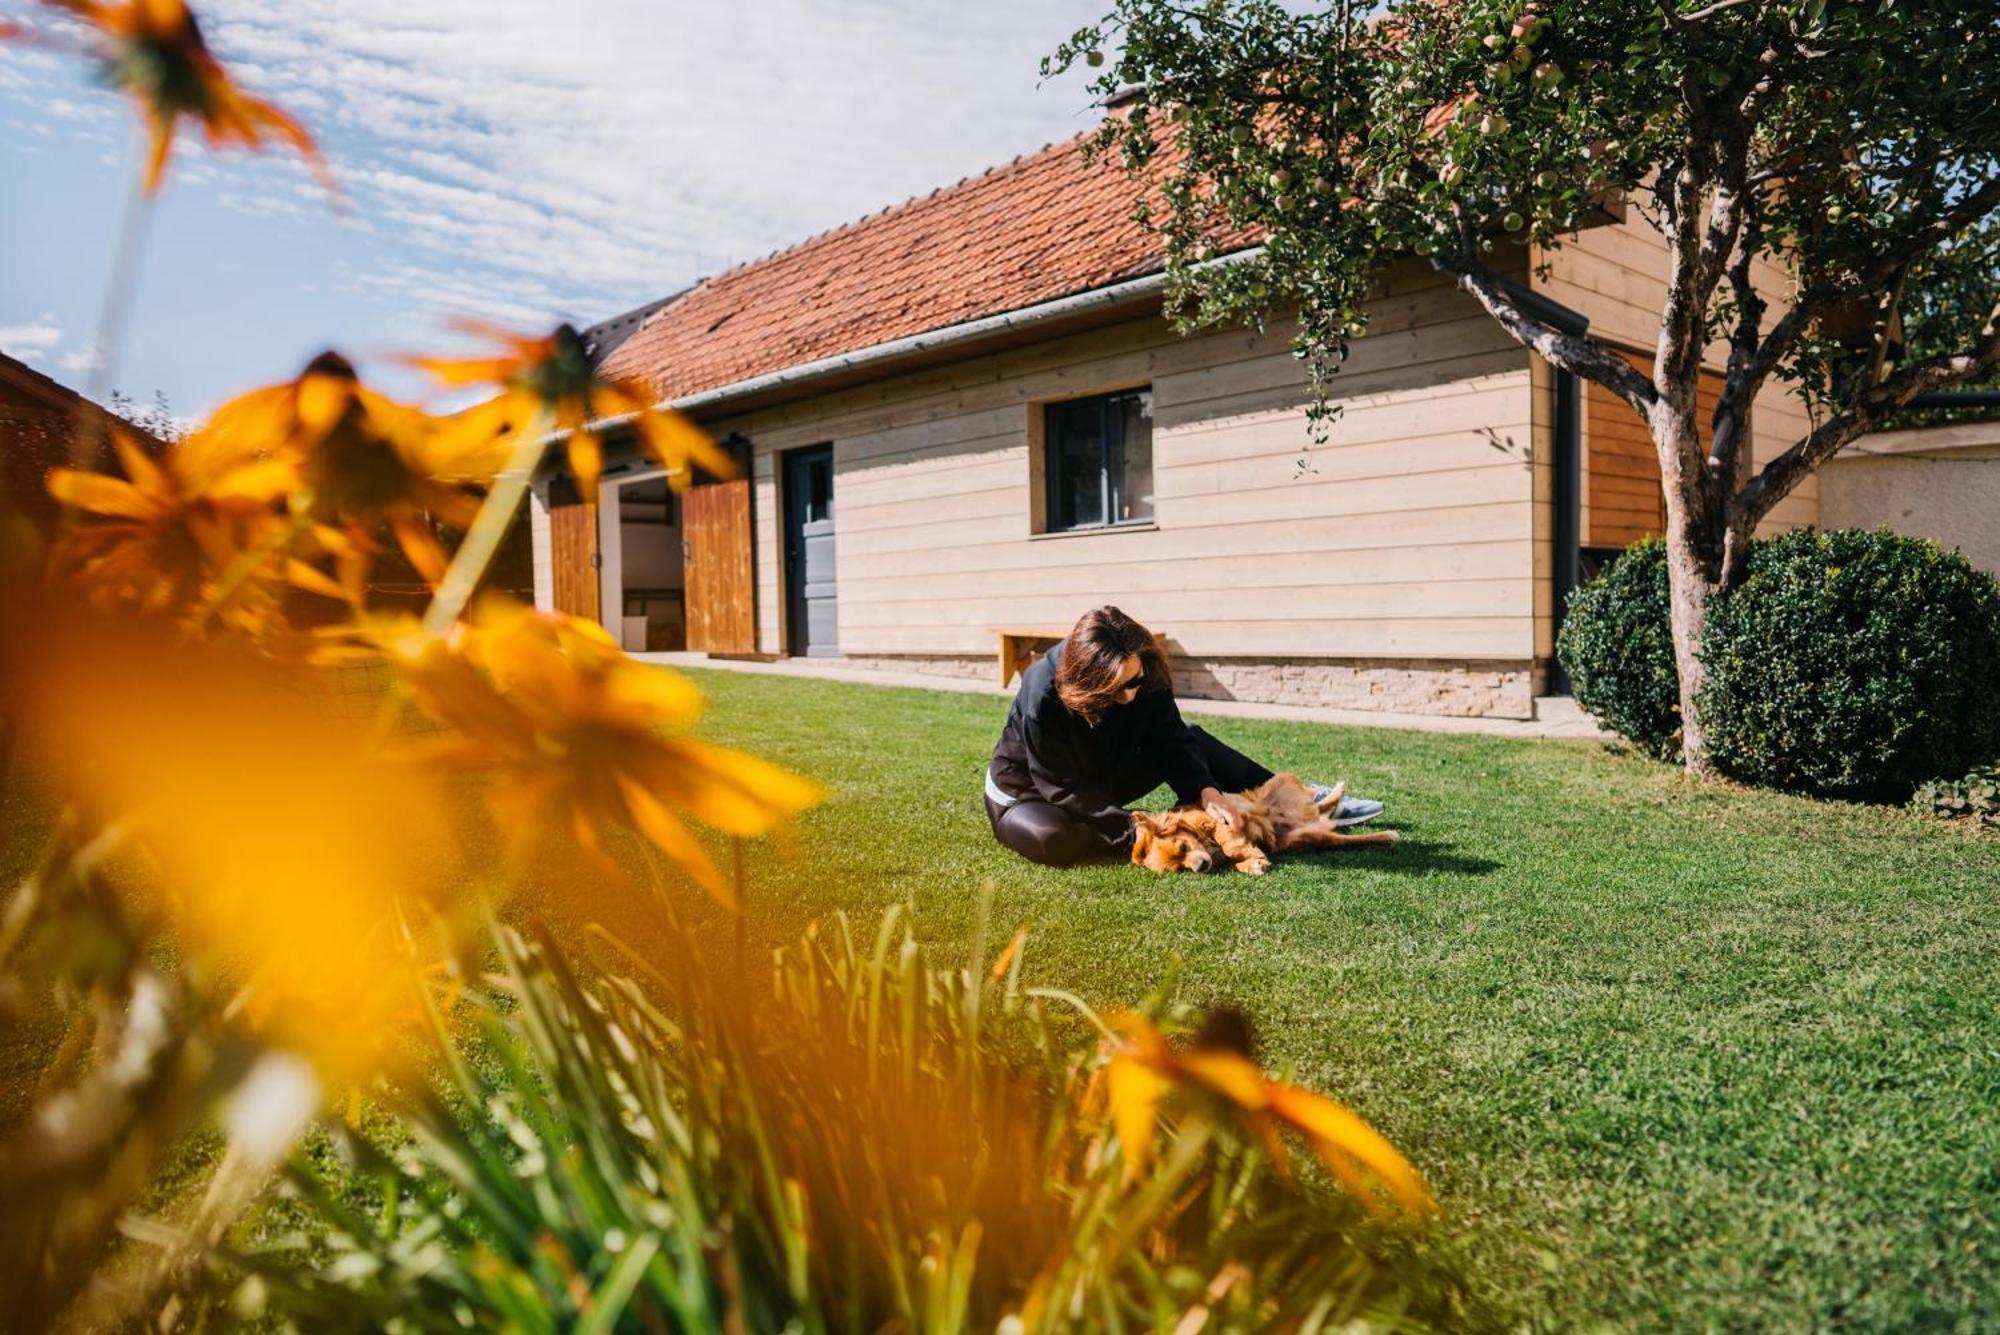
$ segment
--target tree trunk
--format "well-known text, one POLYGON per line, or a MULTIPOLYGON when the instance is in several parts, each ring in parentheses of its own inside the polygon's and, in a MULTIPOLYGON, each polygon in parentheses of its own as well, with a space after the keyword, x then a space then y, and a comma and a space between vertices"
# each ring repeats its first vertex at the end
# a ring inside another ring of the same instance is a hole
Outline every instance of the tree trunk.
POLYGON ((1712 771, 1706 755, 1706 740, 1697 699, 1706 675, 1698 655, 1713 583, 1702 553, 1700 517, 1690 515, 1686 506, 1669 497, 1666 541, 1670 588, 1670 621, 1679 686, 1685 770, 1692 776, 1708 776, 1712 771))
POLYGON ((1707 473, 1698 434, 1694 376, 1662 393, 1650 423, 1661 458, 1670 592, 1670 622, 1679 687, 1684 767, 1690 775, 1702 777, 1712 774, 1698 699, 1706 675, 1698 655, 1709 602, 1721 579, 1727 500, 1717 496, 1707 473))

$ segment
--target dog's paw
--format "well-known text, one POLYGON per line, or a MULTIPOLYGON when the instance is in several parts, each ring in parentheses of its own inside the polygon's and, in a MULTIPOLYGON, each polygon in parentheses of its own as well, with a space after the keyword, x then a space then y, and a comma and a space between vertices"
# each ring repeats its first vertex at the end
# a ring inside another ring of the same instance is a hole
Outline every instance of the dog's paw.
POLYGON ((1269 870, 1270 864, 1266 859, 1254 858, 1242 861, 1236 864, 1236 870, 1249 875, 1263 875, 1269 870))
POLYGON ((1379 832, 1387 836, 1385 843, 1392 846, 1401 843, 1402 835, 1398 831, 1392 829, 1379 832))

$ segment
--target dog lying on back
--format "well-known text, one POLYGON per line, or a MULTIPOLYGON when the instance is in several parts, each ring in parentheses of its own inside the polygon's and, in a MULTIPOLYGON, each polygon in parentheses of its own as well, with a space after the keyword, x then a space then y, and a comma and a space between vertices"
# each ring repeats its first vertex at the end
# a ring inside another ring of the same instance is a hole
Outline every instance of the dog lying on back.
POLYGON ((1258 875, 1267 871, 1274 854, 1351 845, 1395 845, 1400 836, 1393 831, 1349 835, 1335 828, 1331 820, 1342 799, 1344 783, 1316 803, 1309 788, 1292 773, 1277 774, 1257 788, 1223 797, 1238 818, 1233 830, 1198 806, 1185 806, 1158 813, 1135 812, 1132 862, 1156 873, 1211 870, 1225 861, 1241 872, 1258 875))

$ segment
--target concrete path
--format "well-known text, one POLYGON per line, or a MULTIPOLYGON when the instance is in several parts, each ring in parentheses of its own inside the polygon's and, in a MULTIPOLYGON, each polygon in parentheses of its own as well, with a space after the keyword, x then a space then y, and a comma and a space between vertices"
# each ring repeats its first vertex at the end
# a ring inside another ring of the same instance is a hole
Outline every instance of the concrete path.
MULTIPOLYGON (((1530 720, 1439 716, 1183 697, 1177 700, 1184 714, 1281 720, 1337 725, 1526 738, 1553 738, 1613 741, 1613 737, 1566 697, 1544 697, 1536 701, 1537 718, 1530 720)), ((634 653, 637 660, 662 665, 842 681, 866 685, 904 687, 962 693, 1011 696, 1013 688, 1001 689, 988 680, 863 668, 833 660, 792 658, 767 661, 713 658, 700 652, 634 653)))

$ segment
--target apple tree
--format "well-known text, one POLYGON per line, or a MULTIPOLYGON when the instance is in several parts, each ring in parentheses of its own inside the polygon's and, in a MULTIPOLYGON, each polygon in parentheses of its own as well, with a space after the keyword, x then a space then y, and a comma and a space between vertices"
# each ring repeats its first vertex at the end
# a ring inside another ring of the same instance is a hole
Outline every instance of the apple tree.
POLYGON ((1705 770, 1697 648, 1710 596, 1742 578, 1750 535, 1773 507, 1846 443, 1901 411, 1919 394, 1993 377, 2000 355, 2000 10, 1985 0, 1409 0, 1382 6, 1354 0, 1116 0, 1103 20, 1074 34, 1044 63, 1047 74, 1084 63, 1099 94, 1125 93, 1128 114, 1107 120, 1101 136, 1143 183, 1139 215, 1163 237, 1178 319, 1196 324, 1296 305, 1300 347, 1320 391, 1366 323, 1364 300, 1383 263, 1403 255, 1427 255, 1522 345, 1631 404, 1656 443, 1665 494, 1674 633, 1688 768, 1705 770), (1650 374, 1600 339, 1555 328, 1496 268, 1495 245, 1561 246, 1614 193, 1631 199, 1664 240, 1669 267, 1650 374), (1755 468, 1747 435, 1751 402, 1775 376, 1810 404, 1810 432, 1755 468), (1708 348, 1726 369, 1706 449, 1698 429, 1697 380, 1708 348), (1263 248, 1241 264, 1200 263, 1247 236, 1263 248), (1763 291, 1753 280, 1761 256, 1790 276, 1785 292, 1763 291))

